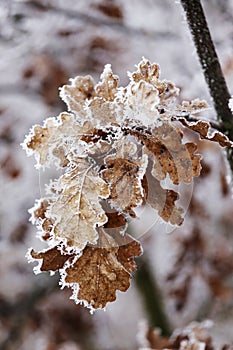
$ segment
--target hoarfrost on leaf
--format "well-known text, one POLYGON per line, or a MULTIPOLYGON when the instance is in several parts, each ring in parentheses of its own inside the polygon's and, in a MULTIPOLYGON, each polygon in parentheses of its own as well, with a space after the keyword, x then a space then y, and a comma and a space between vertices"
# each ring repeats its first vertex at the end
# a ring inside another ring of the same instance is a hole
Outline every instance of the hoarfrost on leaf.
POLYGON ((99 241, 96 247, 86 247, 83 251, 82 256, 71 266, 65 269, 65 283, 72 287, 74 290, 73 298, 78 302, 83 301, 87 302, 88 306, 95 309, 105 307, 107 302, 113 302, 116 298, 116 291, 118 290, 124 292, 129 288, 131 275, 130 272, 135 269, 135 264, 132 257, 141 255, 140 242, 130 240, 130 243, 119 247, 116 245, 115 240, 101 229, 100 228, 99 241))
POLYGON ((183 222, 183 209, 177 203, 180 195, 178 185, 184 183, 190 184, 195 176, 199 176, 201 167, 200 162, 201 157, 197 152, 197 145, 190 141, 184 142, 183 133, 184 128, 197 132, 204 139, 217 142, 222 146, 233 146, 227 137, 216 130, 212 131, 209 123, 200 120, 189 122, 188 117, 208 109, 206 102, 198 100, 178 102, 179 91, 174 84, 166 80, 160 80, 160 67, 144 58, 133 73, 129 73, 130 83, 124 87, 119 86, 119 77, 113 73, 110 65, 106 65, 99 82, 95 83, 91 76, 76 77, 60 89, 60 94, 70 113, 64 112, 57 117, 45 119, 43 126, 35 125, 22 145, 29 155, 34 154, 37 161, 37 167, 48 167, 54 164, 60 169, 59 177, 48 184, 46 196, 36 202, 34 207, 30 210, 32 223, 37 225, 39 236, 49 248, 38 253, 31 249, 28 254, 29 260, 39 261, 36 271, 60 271, 62 286, 72 287, 74 299, 93 309, 102 308, 109 302, 115 300, 117 290, 126 291, 130 284, 131 272, 136 269, 134 258, 142 254, 141 244, 126 233, 128 220, 136 217, 135 209, 146 204, 155 209, 163 221, 178 226, 183 222))
POLYGON ((103 226, 108 219, 99 202, 101 198, 106 199, 109 195, 108 187, 103 179, 99 177, 92 164, 88 163, 85 158, 72 158, 72 166, 67 172, 58 179, 58 190, 56 191, 56 195, 45 214, 46 218, 54 221, 52 233, 56 240, 65 239, 67 243, 70 247, 74 247, 81 251, 85 247, 87 243, 94 244, 98 241, 98 233, 96 227, 103 226))

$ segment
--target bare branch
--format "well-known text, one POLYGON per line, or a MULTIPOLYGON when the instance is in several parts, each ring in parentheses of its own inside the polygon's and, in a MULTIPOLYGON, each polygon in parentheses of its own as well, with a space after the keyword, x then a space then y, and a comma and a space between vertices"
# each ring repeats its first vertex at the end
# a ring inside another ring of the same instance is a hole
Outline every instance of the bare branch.
POLYGON ((169 31, 150 31, 139 28, 140 29, 127 26, 120 20, 106 20, 102 18, 81 12, 81 11, 64 8, 57 6, 55 6, 48 4, 45 5, 40 2, 36 0, 30 0, 22 3, 26 6, 30 6, 37 9, 44 11, 50 11, 62 15, 67 16, 65 17, 76 19, 82 22, 87 23, 94 25, 98 27, 105 26, 110 28, 121 33, 131 36, 140 36, 147 37, 152 39, 160 37, 167 40, 173 40, 178 36, 174 33, 169 31))
POLYGON ((210 32, 200 0, 181 0, 181 3, 185 12, 186 17, 193 39, 197 52, 204 74, 209 90, 211 96, 212 96, 218 120, 222 120, 223 128, 224 133, 233 141, 233 119, 232 114, 228 106, 230 95, 222 71, 220 64, 210 32))

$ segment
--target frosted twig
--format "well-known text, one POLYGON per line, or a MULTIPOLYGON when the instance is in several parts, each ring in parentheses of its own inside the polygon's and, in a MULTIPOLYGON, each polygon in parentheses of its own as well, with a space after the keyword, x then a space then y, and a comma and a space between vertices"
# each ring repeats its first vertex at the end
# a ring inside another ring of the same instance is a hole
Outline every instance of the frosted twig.
POLYGON ((233 141, 233 123, 232 114, 228 106, 230 96, 217 54, 208 26, 200 0, 181 0, 181 3, 185 12, 186 17, 193 39, 197 52, 204 74, 209 90, 211 96, 212 96, 218 120, 222 120, 224 133, 233 141))

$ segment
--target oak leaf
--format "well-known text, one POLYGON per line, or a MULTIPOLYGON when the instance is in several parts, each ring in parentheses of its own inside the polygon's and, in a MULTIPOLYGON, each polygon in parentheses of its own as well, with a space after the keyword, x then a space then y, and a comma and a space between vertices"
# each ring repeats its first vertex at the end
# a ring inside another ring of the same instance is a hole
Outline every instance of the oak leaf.
POLYGON ((177 225, 180 226, 183 222, 183 216, 182 218, 183 210, 181 207, 176 207, 176 202, 179 198, 178 193, 173 190, 163 188, 158 180, 152 175, 148 170, 146 178, 148 190, 147 189, 146 203, 157 210, 159 215, 165 222, 169 222, 173 225, 177 225))
POLYGON ((38 272, 49 271, 56 271, 64 267, 64 265, 68 260, 72 260, 74 257, 74 253, 73 255, 69 255, 61 254, 61 252, 56 245, 55 247, 54 247, 42 252, 36 252, 33 248, 29 253, 33 259, 37 259, 41 260, 41 265, 38 265, 35 270, 38 272))
POLYGON ((83 120, 87 120, 86 111, 84 107, 86 102, 92 98, 94 98, 96 94, 94 89, 95 83, 91 76, 88 75, 84 77, 78 76, 74 79, 70 79, 71 83, 70 85, 64 85, 60 90, 60 96, 67 105, 68 106, 68 110, 74 113, 78 116, 83 120))
POLYGON ((84 249, 82 255, 72 266, 65 269, 65 283, 72 287, 74 291, 73 298, 77 301, 83 301, 89 305, 89 307, 96 309, 99 308, 104 308, 108 302, 113 302, 116 298, 116 291, 119 290, 124 292, 129 288, 131 275, 130 273, 135 267, 132 261, 132 254, 140 255, 141 251, 135 243, 123 251, 120 251, 121 247, 119 248, 112 237, 105 233, 103 229, 100 232, 98 245, 94 247, 89 246, 84 249))
POLYGON ((46 218, 54 220, 54 224, 52 232, 56 240, 65 239, 68 245, 80 250, 84 248, 88 242, 92 244, 96 243, 98 239, 98 233, 96 227, 101 226, 108 220, 99 202, 101 198, 107 198, 109 195, 108 187, 104 180, 100 178, 97 172, 87 160, 83 158, 73 158, 72 168, 59 178, 56 185, 57 189, 57 194, 53 201, 46 212, 46 218))
POLYGON ((195 100, 190 102, 176 103, 179 90, 170 81, 160 80, 160 66, 144 59, 139 64, 136 71, 129 74, 130 82, 126 87, 118 87, 119 76, 113 74, 110 65, 106 65, 99 82, 95 83, 91 76, 72 78, 70 84, 63 86, 60 94, 72 114, 64 112, 56 118, 47 118, 42 126, 36 125, 25 139, 24 146, 28 153, 36 155, 37 167, 48 167, 53 163, 63 171, 61 176, 47 187, 47 197, 37 201, 31 212, 31 221, 38 226, 40 238, 49 246, 48 250, 37 253, 31 250, 31 258, 42 261, 42 270, 65 270, 62 282, 74 288, 74 297, 95 308, 102 308, 110 301, 115 300, 117 290, 125 291, 129 286, 131 273, 136 267, 133 257, 141 255, 141 245, 126 233, 128 217, 135 217, 136 208, 147 203, 158 211, 158 215, 165 221, 174 225, 181 225, 183 212, 177 203, 179 196, 177 188, 181 182, 189 184, 200 172, 200 155, 196 153, 197 147, 195 143, 184 141, 182 129, 185 127, 199 133, 201 138, 218 142, 222 147, 232 145, 225 135, 217 132, 211 134, 210 124, 202 121, 191 122, 184 119, 208 108, 204 101, 195 100), (174 189, 169 189, 168 184, 174 189))
POLYGON ((36 125, 32 128, 30 133, 26 138, 24 142, 24 147, 29 155, 35 153, 37 161, 37 167, 45 166, 49 166, 49 163, 54 161, 62 167, 66 166, 68 163, 67 155, 74 145, 76 145, 83 135, 92 133, 93 126, 88 121, 84 125, 80 125, 72 114, 66 113, 62 113, 56 118, 47 118, 44 122, 44 126, 36 125))
POLYGON ((159 180, 164 180, 167 174, 168 174, 175 185, 178 185, 182 180, 186 183, 190 183, 194 176, 199 176, 201 167, 200 162, 200 155, 195 154, 196 149, 196 145, 191 146, 191 143, 183 144, 182 141, 183 135, 180 129, 167 121, 164 121, 162 125, 154 128, 151 132, 133 130, 129 132, 138 139, 145 145, 144 150, 145 154, 152 155, 154 165, 153 166, 152 173, 155 178, 159 180))
POLYGON ((110 197, 111 203, 115 208, 121 212, 135 216, 132 208, 139 206, 143 200, 143 191, 141 183, 145 173, 147 165, 147 156, 145 155, 141 158, 136 161, 129 159, 121 158, 109 157, 105 160, 107 168, 102 171, 102 178, 109 184, 110 188, 110 197))
POLYGON ((184 118, 178 116, 177 120, 183 124, 186 127, 196 132, 200 135, 200 138, 219 143, 219 145, 223 147, 228 146, 226 147, 231 147, 233 146, 233 142, 229 140, 227 136, 220 132, 216 130, 213 132, 211 132, 211 126, 209 122, 204 121, 200 120, 193 122, 191 122, 184 118))

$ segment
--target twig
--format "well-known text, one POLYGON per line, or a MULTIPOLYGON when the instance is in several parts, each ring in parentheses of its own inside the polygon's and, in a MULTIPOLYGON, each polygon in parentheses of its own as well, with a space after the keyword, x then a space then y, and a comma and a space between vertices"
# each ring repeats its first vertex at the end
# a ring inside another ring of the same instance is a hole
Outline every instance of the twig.
POLYGON ((143 257, 140 261, 138 269, 136 273, 136 284, 144 302, 145 307, 151 327, 160 327, 161 331, 164 336, 171 336, 171 331, 170 327, 169 322, 164 311, 164 307, 162 298, 158 287, 156 284, 155 279, 151 272, 148 261, 143 257))
MULTIPOLYGON (((233 117, 228 105, 230 96, 217 54, 215 48, 200 0, 181 0, 181 3, 185 12, 186 17, 193 39, 197 52, 211 96, 212 96, 214 105, 217 115, 218 120, 222 122, 222 132, 228 136, 231 141, 233 141, 233 117)), ((228 149, 228 159, 233 172, 233 164, 232 149, 228 149)))
POLYGON ((222 120, 226 131, 230 131, 233 132, 233 128, 232 115, 228 105, 230 94, 228 90, 214 45, 200 0, 181 0, 186 16, 187 21, 194 41, 197 52, 211 96, 212 96, 218 119, 222 120))

